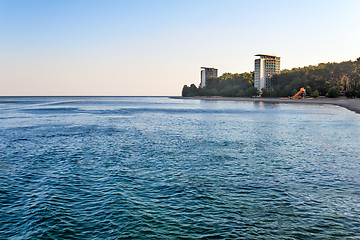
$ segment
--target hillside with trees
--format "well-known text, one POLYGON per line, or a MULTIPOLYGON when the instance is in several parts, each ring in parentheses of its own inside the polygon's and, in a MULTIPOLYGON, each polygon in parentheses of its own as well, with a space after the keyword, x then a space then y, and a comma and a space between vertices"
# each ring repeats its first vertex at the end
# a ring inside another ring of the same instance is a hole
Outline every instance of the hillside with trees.
MULTIPOLYGON (((322 63, 316 66, 310 66, 299 68, 295 68, 291 70, 284 70, 279 74, 273 76, 273 89, 269 90, 262 89, 262 97, 284 97, 294 95, 302 87, 306 87, 307 95, 316 97, 320 96, 336 97, 343 93, 348 97, 360 97, 360 57, 355 61, 347 61, 339 63, 322 63)), ((204 88, 198 88, 193 84, 189 86, 184 85, 182 95, 186 97, 198 96, 213 96, 236 97, 249 97, 258 95, 257 89, 253 87, 254 80, 253 73, 234 74, 226 73, 219 77, 212 77, 207 79, 207 86, 204 88)))

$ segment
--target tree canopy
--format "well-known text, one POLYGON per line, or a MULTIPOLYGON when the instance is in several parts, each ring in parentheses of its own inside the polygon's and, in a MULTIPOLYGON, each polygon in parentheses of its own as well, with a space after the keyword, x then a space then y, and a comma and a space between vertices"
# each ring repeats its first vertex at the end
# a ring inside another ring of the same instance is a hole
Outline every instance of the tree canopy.
POLYGON ((338 93, 343 92, 359 91, 360 69, 360 57, 355 61, 347 61, 339 63, 322 63, 316 66, 309 66, 301 68, 295 68, 291 70, 284 70, 279 74, 275 75, 273 78, 273 85, 274 87, 271 92, 273 96, 291 96, 294 90, 296 91, 302 87, 306 87, 307 93, 311 95, 313 91, 317 90, 320 95, 326 95, 332 88, 332 92, 331 96, 334 96, 335 88, 336 86, 338 93))
POLYGON ((189 88, 186 84, 183 88, 182 96, 186 97, 199 96, 214 96, 237 97, 249 97, 258 95, 258 91, 254 86, 253 73, 247 73, 237 74, 225 73, 218 77, 210 77, 206 79, 206 87, 202 88, 198 88, 192 83, 189 88))

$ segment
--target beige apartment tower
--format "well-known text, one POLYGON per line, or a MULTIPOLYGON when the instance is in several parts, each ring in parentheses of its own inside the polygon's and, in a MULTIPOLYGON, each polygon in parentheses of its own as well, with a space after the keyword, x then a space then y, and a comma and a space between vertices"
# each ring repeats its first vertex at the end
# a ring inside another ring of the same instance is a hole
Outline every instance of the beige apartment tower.
POLYGON ((255 63, 254 82, 254 86, 260 91, 264 88, 268 90, 272 88, 272 78, 274 74, 279 74, 280 72, 280 57, 273 56, 271 55, 258 54, 254 56, 260 57, 257 59, 255 59, 255 63))
POLYGON ((201 69, 201 80, 200 87, 202 88, 206 87, 206 79, 209 77, 217 77, 218 71, 218 69, 205 67, 201 67, 202 71, 201 69))

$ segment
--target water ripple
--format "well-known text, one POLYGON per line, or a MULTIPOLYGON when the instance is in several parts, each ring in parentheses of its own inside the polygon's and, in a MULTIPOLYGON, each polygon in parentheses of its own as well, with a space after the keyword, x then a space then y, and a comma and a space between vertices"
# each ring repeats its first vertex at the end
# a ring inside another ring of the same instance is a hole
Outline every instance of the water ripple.
POLYGON ((249 103, 185 101, 161 98, 60 98, 41 98, 30 101, 21 99, 1 102, 7 110, 0 113, 0 238, 5 239, 327 239, 355 239, 360 237, 359 204, 360 189, 359 140, 360 119, 355 115, 344 110, 325 107, 294 105, 258 105, 249 103))

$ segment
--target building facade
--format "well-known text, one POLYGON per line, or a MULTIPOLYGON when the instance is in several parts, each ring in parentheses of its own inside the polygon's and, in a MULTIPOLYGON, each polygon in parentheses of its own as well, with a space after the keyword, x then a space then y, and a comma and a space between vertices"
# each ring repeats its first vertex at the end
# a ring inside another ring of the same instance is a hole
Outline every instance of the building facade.
POLYGON ((217 77, 218 74, 218 70, 214 68, 201 67, 202 71, 201 69, 201 80, 200 87, 202 88, 206 87, 206 79, 210 77, 217 77))
POLYGON ((274 74, 279 74, 280 72, 280 57, 278 57, 270 55, 256 54, 258 55, 254 55, 259 57, 259 59, 255 59, 255 64, 254 81, 254 85, 260 92, 263 88, 268 89, 268 90, 272 88, 272 78, 274 74))

